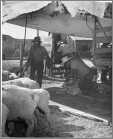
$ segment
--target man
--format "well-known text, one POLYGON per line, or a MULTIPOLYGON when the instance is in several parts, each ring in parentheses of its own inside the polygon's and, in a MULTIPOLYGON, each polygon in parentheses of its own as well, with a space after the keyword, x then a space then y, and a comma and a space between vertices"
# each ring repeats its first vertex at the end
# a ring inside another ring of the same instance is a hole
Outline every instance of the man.
POLYGON ((28 59, 27 64, 31 66, 30 77, 33 81, 34 80, 36 79, 36 80, 39 84, 41 88, 42 83, 43 73, 44 65, 44 61, 45 59, 48 67, 49 68, 50 68, 51 62, 51 60, 46 49, 42 46, 41 45, 41 40, 39 36, 37 37, 35 37, 33 41, 33 43, 31 47, 28 59))

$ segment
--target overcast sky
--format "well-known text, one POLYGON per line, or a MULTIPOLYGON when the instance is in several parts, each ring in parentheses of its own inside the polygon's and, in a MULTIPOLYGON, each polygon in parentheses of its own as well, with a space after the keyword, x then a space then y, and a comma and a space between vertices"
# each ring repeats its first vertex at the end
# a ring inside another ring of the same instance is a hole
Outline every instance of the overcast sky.
MULTIPOLYGON (((2 24, 2 34, 9 35, 13 37, 14 38, 20 39, 24 39, 25 29, 26 28, 15 25, 7 23, 6 22, 3 26, 2 24)), ((34 29, 27 28, 26 37, 26 39, 32 39, 37 36, 37 31, 34 29)), ((43 31, 39 31, 39 35, 41 36, 42 40, 44 40, 44 38, 50 37, 48 36, 48 32, 43 31)))

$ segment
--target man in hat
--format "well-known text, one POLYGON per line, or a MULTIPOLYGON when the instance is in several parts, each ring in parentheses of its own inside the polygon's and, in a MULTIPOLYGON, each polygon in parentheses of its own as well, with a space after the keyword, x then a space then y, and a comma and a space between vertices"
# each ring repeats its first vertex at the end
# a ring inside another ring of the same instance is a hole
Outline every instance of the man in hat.
POLYGON ((45 59, 48 67, 49 69, 51 65, 51 60, 46 49, 42 46, 41 45, 41 40, 39 36, 37 38, 36 36, 32 42, 33 42, 33 43, 30 50, 28 58, 27 64, 30 65, 31 69, 30 73, 30 77, 32 80, 36 80, 39 84, 41 88, 42 83, 43 73, 44 65, 44 61, 45 59))

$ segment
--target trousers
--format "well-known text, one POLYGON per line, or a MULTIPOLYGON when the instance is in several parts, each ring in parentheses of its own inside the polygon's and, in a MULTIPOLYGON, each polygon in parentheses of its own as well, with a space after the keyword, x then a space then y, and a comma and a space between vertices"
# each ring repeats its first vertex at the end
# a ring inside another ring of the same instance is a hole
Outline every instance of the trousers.
POLYGON ((34 65, 31 64, 30 77, 31 79, 37 81, 38 82, 40 87, 42 86, 43 72, 44 66, 43 62, 40 62, 34 65))

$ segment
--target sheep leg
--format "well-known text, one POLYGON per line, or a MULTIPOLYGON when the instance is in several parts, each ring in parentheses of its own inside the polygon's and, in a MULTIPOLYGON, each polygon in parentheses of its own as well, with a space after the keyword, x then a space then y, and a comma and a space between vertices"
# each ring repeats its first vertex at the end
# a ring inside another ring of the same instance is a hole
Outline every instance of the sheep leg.
POLYGON ((30 137, 33 131, 35 122, 34 123, 34 118, 30 119, 32 120, 27 120, 26 122, 28 126, 27 132, 26 133, 26 137, 30 137))

